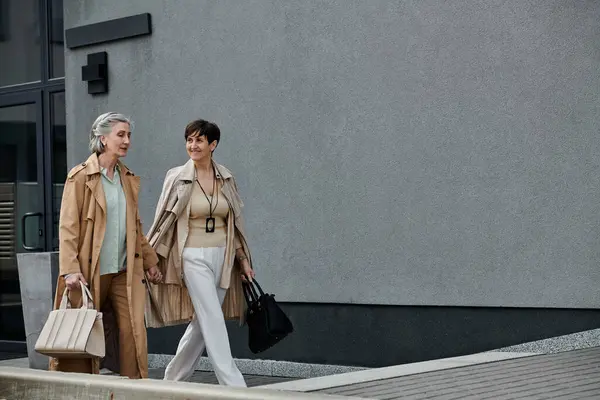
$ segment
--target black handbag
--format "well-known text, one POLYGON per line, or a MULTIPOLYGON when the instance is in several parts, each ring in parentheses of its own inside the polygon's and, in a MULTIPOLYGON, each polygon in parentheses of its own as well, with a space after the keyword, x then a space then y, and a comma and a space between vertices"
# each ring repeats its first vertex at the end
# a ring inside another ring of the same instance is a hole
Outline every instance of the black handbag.
POLYGON ((246 313, 246 320, 249 330, 249 348, 254 354, 264 351, 268 349, 280 341, 293 331, 293 326, 290 320, 276 302, 273 294, 265 294, 255 278, 252 283, 243 283, 244 294, 248 307, 246 313))

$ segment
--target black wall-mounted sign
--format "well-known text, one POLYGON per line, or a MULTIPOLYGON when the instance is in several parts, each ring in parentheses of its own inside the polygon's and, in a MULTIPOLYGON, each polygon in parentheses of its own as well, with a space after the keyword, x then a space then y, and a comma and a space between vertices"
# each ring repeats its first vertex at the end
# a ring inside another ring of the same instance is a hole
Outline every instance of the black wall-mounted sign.
POLYGON ((97 52, 99 53, 88 54, 87 59, 87 65, 82 67, 82 80, 88 82, 88 94, 99 94, 108 92, 108 77, 107 52, 97 52))
POLYGON ((141 36, 152 34, 151 23, 151 15, 147 13, 136 15, 72 28, 65 30, 66 44, 67 48, 72 49, 97 44, 141 36))

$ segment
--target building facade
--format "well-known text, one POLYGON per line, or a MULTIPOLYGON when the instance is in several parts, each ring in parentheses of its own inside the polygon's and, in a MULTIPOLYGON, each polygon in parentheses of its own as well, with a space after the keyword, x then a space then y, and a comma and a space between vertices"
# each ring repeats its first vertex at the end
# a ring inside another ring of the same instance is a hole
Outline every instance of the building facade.
MULTIPOLYGON (((132 148, 125 162, 141 178, 140 209, 145 226, 149 227, 166 170, 187 161, 182 130, 189 120, 200 117, 215 121, 223 132, 215 157, 234 171, 246 205, 245 212, 258 277, 265 288, 275 293, 294 321, 297 332, 260 358, 345 365, 379 366, 471 353, 600 326, 599 257, 600 95, 600 3, 555 0, 451 2, 329 1, 118 1, 64 0, 64 78, 55 78, 53 61, 60 44, 53 42, 53 10, 59 3, 30 1, 44 17, 37 53, 41 70, 37 84, 32 54, 20 67, 2 57, 1 80, 15 86, 0 88, 0 103, 23 133, 1 137, 36 137, 23 145, 2 144, 4 171, 16 171, 2 180, 18 190, 34 190, 39 196, 30 195, 14 211, 15 245, 5 255, 35 247, 50 252, 55 244, 56 208, 65 171, 86 157, 89 127, 96 116, 108 110, 130 114, 136 122, 132 148), (52 149, 66 126, 66 159, 52 149), (61 126, 52 103, 64 93, 61 126), (37 165, 24 165, 29 150, 37 165), (32 114, 19 117, 23 103, 32 114)), ((183 326, 149 331, 150 353, 174 353, 183 326)), ((230 333, 235 357, 254 357, 246 347, 246 330, 231 324, 230 333)), ((21 37, 6 54, 25 48, 21 37)), ((18 299, 18 293, 3 292, 3 299, 18 299)), ((14 289, 14 273, 2 281, 14 289)), ((32 21, 31 13, 19 17, 32 21)))

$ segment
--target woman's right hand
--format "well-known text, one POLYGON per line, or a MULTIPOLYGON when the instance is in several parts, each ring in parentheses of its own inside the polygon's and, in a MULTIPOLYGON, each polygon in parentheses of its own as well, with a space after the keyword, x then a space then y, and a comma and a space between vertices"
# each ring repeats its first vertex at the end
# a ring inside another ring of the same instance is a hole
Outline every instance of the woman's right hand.
POLYGON ((87 286, 87 282, 84 277, 82 273, 73 273, 75 274, 70 274, 65 277, 65 282, 68 290, 75 290, 80 288, 80 282, 87 286))

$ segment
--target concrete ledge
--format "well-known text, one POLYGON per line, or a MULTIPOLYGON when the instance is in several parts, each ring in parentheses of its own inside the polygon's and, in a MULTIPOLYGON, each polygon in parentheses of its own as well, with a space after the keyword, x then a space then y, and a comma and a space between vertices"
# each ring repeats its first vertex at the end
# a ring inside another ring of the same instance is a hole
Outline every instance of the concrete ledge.
POLYGON ((600 347, 600 329, 595 329, 576 333, 521 344, 499 349, 494 351, 519 352, 535 352, 548 354, 586 348, 596 347, 600 347))
MULTIPOLYGON (((234 359, 242 374, 296 378, 310 378, 365 370, 368 368, 333 365, 313 364, 272 360, 248 359, 234 359)), ((158 354, 149 354, 149 368, 165 368, 174 355, 158 354)), ((207 357, 202 357, 195 369, 199 371, 214 371, 207 357)))
POLYGON ((7 367, 0 367, 0 399, 60 399, 69 400, 74 399, 103 400, 110 399, 145 400, 168 399, 174 400, 195 399, 237 399, 260 400, 291 399, 303 400, 352 399, 356 398, 317 394, 297 393, 263 389, 230 388, 217 385, 198 384, 183 382, 168 382, 156 380, 131 380, 119 377, 84 374, 53 372, 38 370, 7 367))
POLYGON ((28 358, 18 358, 16 359, 0 360, 0 367, 11 367, 26 368, 30 368, 30 363, 28 358))
MULTIPOLYGON (((309 364, 283 361, 267 360, 235 359, 235 361, 242 374, 280 377, 299 378, 308 378, 332 375, 365 370, 367 368, 317 364, 309 364)), ((149 354, 149 368, 165 368, 168 362, 172 359, 173 355, 163 355, 149 354)), ((20 359, 0 360, 0 366, 26 368, 30 367, 28 358, 18 358, 20 359)), ((196 367, 196 371, 214 371, 207 357, 203 357, 196 367)))
POLYGON ((335 387, 384 379, 460 367, 470 365, 487 363, 491 362, 537 355, 536 353, 528 353, 488 352, 464 356, 421 362, 381 368, 377 368, 361 371, 321 377, 279 383, 260 386, 262 388, 306 392, 320 390, 335 387))

